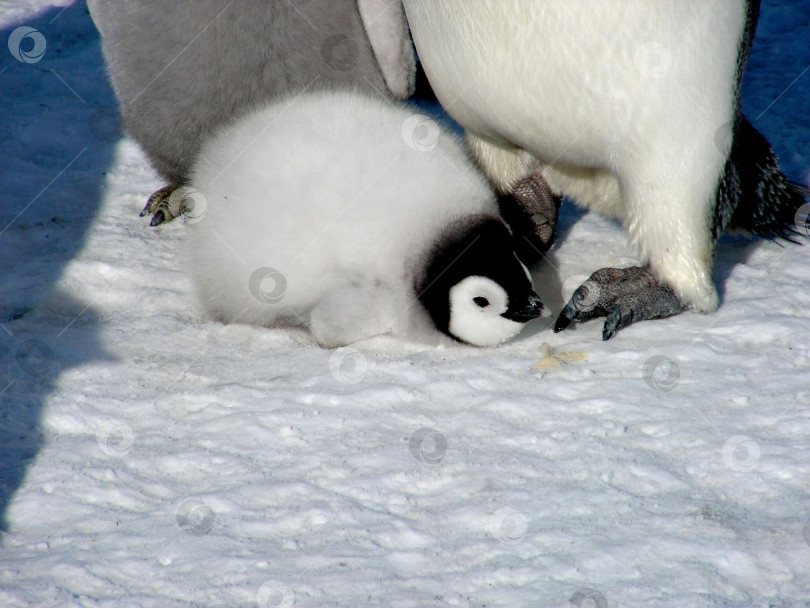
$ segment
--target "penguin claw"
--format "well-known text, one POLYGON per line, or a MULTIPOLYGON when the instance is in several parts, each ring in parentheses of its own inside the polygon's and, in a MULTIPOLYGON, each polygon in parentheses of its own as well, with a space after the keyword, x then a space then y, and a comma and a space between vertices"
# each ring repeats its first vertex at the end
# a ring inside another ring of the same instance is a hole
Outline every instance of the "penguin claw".
POLYGON ((609 340, 621 329, 631 324, 634 320, 633 308, 627 308, 617 305, 607 314, 605 322, 603 326, 602 337, 603 341, 609 340))
POLYGON ((146 205, 140 213, 140 218, 150 214, 152 218, 150 222, 150 226, 155 227, 172 220, 176 215, 171 213, 169 200, 174 193, 180 186, 176 184, 170 184, 154 192, 148 199, 146 205))
POLYGON ((167 221, 165 213, 163 209, 159 209, 159 210, 155 212, 150 222, 150 227, 155 227, 160 225, 167 221))
POLYGON ((567 304, 558 317, 554 325, 553 329, 554 333, 558 333, 562 331, 567 327, 568 327, 573 319, 573 315, 569 306, 567 304))
POLYGON ((620 330, 638 321, 670 317, 689 308, 678 297, 670 287, 661 284, 653 275, 648 268, 632 267, 624 269, 603 268, 593 273, 590 278, 577 289, 561 312, 554 325, 555 334, 562 331, 574 321, 581 322, 597 317, 606 317, 602 334, 603 340, 609 340, 620 330))

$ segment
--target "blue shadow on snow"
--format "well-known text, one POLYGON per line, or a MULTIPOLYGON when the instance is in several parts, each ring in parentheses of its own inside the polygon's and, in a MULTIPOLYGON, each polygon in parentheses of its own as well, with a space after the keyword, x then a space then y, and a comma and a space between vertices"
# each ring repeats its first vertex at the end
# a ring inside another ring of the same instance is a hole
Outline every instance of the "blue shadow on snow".
POLYGON ((90 226, 101 205, 104 174, 111 163, 116 141, 120 138, 115 97, 106 79, 98 34, 83 0, 64 8, 52 8, 23 23, 11 24, 0 31, 0 170, 0 260, 0 433, 0 531, 8 532, 7 508, 44 441, 40 415, 48 398, 58 397, 58 376, 66 370, 108 357, 104 353, 98 335, 99 326, 92 307, 56 286, 67 264, 82 250, 90 226))

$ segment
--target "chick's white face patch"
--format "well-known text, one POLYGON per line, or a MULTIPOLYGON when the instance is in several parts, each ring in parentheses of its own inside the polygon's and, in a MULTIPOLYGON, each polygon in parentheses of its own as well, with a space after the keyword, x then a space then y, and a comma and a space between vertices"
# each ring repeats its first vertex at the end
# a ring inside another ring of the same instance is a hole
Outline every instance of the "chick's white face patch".
POLYGON ((477 346, 495 346, 518 334, 524 325, 501 316, 508 308, 508 293, 496 282, 483 276, 469 276, 452 287, 449 292, 450 306, 449 332, 458 339, 477 346))

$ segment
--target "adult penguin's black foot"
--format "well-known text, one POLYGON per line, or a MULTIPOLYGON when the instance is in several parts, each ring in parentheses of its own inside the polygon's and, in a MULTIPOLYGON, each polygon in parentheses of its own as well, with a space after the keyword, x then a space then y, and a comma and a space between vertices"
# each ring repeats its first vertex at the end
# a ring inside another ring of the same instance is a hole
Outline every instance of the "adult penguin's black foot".
POLYGON ((537 174, 519 180, 510 193, 500 196, 499 207, 502 216, 512 230, 517 244, 517 253, 523 262, 532 263, 552 247, 557 237, 557 224, 562 197, 555 194, 542 176, 537 174))
POLYGON ((586 282, 579 286, 560 314, 554 326, 555 333, 563 330, 573 321, 579 322, 598 317, 606 317, 603 329, 603 340, 608 340, 620 330, 638 321, 663 318, 675 315, 690 307, 683 303, 670 287, 661 284, 647 267, 631 267, 626 269, 605 268, 595 271, 586 282))

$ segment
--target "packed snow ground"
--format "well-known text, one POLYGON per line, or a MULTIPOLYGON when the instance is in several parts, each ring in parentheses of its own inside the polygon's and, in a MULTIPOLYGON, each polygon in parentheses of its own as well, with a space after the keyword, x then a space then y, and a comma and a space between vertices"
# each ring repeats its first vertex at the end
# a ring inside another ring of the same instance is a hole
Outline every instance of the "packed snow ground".
MULTIPOLYGON (((545 322, 537 322, 512 344, 493 349, 419 347, 381 338, 338 351, 322 350, 301 332, 221 325, 204 318, 179 260, 183 224, 154 229, 139 214, 145 195, 162 185, 132 141, 120 138, 113 123, 115 102, 104 75, 97 36, 83 4, 57 0, 0 0, 0 157, 1 348, 0 499, 6 522, 0 550, 0 606, 271 606, 275 607, 378 606, 798 606, 810 603, 810 279, 810 248, 725 238, 715 272, 724 303, 716 313, 637 324, 604 344, 599 320, 553 335, 545 322), (24 63, 7 51, 6 41, 21 24, 40 30, 48 46, 41 60, 24 63)), ((803 0, 766 0, 744 90, 747 115, 773 141, 793 179, 810 181, 810 6, 803 0)), ((620 229, 612 222, 568 206, 558 249, 536 273, 537 289, 556 313, 574 285, 597 267, 634 262, 620 229)))

